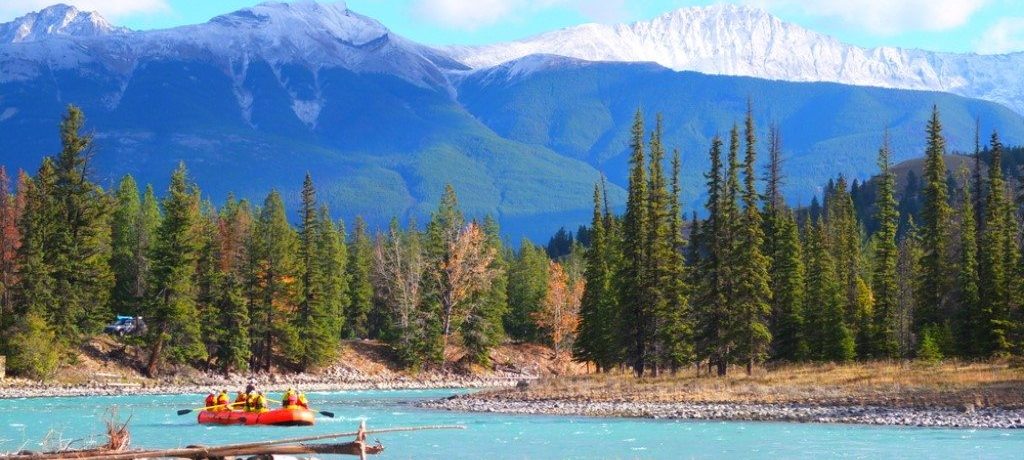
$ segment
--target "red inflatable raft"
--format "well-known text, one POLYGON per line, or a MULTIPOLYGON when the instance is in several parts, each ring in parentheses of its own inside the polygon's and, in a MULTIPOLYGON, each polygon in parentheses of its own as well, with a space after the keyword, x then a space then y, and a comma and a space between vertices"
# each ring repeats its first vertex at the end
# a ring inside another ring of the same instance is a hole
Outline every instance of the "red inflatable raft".
POLYGON ((238 425, 263 425, 286 426, 308 426, 314 424, 315 413, 307 409, 288 409, 282 408, 264 412, 224 411, 200 411, 198 417, 198 423, 203 424, 238 425))

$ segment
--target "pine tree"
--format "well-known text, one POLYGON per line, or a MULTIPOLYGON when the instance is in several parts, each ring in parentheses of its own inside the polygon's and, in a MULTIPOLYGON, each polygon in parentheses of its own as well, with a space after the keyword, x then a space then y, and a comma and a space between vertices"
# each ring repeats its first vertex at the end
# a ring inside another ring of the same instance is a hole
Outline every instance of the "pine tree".
POLYGON ((267 196, 260 211, 253 235, 256 283, 254 304, 250 308, 251 325, 250 336, 252 342, 251 369, 269 371, 274 363, 274 350, 279 349, 285 352, 286 356, 297 349, 298 334, 291 325, 291 320, 295 312, 300 295, 300 283, 297 279, 300 274, 300 262, 296 260, 299 242, 296 233, 288 222, 283 202, 279 193, 275 189, 267 196))
POLYGON ((897 266, 898 254, 896 236, 899 217, 895 195, 895 175, 892 170, 887 134, 878 155, 878 164, 880 171, 876 193, 875 214, 879 227, 874 236, 872 287, 875 301, 872 326, 874 338, 870 347, 871 356, 881 358, 895 358, 899 356, 898 330, 897 323, 898 299, 897 266))
POLYGON ((229 197, 217 220, 217 252, 220 277, 219 290, 214 297, 218 315, 217 322, 220 332, 216 350, 216 357, 221 372, 246 371, 251 355, 249 313, 245 287, 245 268, 249 258, 247 241, 251 238, 253 227, 253 218, 248 203, 229 197))
POLYGON ((701 238, 695 238, 693 242, 695 255, 698 260, 698 269, 694 271, 700 277, 694 281, 699 290, 696 315, 698 327, 698 358, 708 360, 709 365, 717 365, 718 375, 725 375, 727 368, 727 352, 725 336, 727 330, 729 315, 726 280, 729 275, 727 268, 727 259, 732 245, 726 233, 731 222, 725 217, 725 183, 723 178, 722 151, 722 142, 719 136, 714 136, 710 150, 710 170, 706 173, 707 197, 706 208, 710 213, 699 234, 701 238))
POLYGON ((622 330, 620 332, 627 363, 638 377, 644 373, 647 365, 648 325, 647 311, 649 299, 645 298, 650 282, 646 277, 647 254, 645 250, 647 238, 648 224, 646 161, 644 149, 644 122, 642 113, 638 110, 635 116, 632 131, 629 183, 626 210, 623 222, 623 249, 624 261, 619 278, 621 285, 622 330))
POLYGON ((317 354, 324 351, 321 343, 330 328, 315 320, 313 311, 324 299, 321 289, 325 287, 321 282, 322 275, 320 262, 314 259, 320 238, 317 212, 316 193, 311 176, 307 171, 304 179, 301 194, 301 200, 298 255, 301 272, 301 281, 302 291, 298 310, 294 320, 296 329, 307 330, 317 338, 313 341, 305 340, 299 343, 298 358, 300 368, 309 368, 318 358, 317 354), (318 350, 305 350, 306 345, 311 345, 318 350))
POLYGON ((853 336, 844 323, 842 307, 843 301, 842 291, 836 276, 834 262, 827 246, 826 230, 820 221, 813 224, 807 233, 804 253, 806 258, 807 276, 806 301, 807 309, 806 336, 814 358, 818 360, 842 362, 852 360, 855 356, 855 345, 853 336))
POLYGON ((681 161, 679 151, 675 149, 672 160, 669 235, 670 246, 667 262, 667 274, 665 282, 666 308, 659 333, 665 348, 663 352, 667 364, 674 370, 695 360, 693 314, 690 308, 688 280, 688 274, 684 254, 687 244, 683 236, 683 219, 680 201, 681 187, 680 183, 681 161))
POLYGON ((161 361, 166 357, 173 363, 184 363, 205 358, 206 352, 201 338, 199 315, 196 304, 196 290, 193 279, 200 250, 200 239, 197 234, 200 219, 198 194, 189 182, 184 164, 180 164, 172 175, 168 193, 163 202, 165 216, 156 234, 152 257, 153 263, 149 283, 150 289, 147 296, 149 329, 148 343, 150 352, 146 372, 151 377, 156 377, 161 361))
POLYGON ((960 220, 959 232, 960 238, 959 246, 960 254, 957 281, 958 313, 956 317, 956 338, 960 354, 967 356, 975 356, 979 354, 976 339, 976 332, 980 329, 978 320, 984 316, 980 309, 979 292, 978 250, 976 217, 970 173, 964 163, 959 171, 960 178, 962 185, 958 213, 960 220))
POLYGON ((548 259, 542 248, 536 246, 524 239, 521 243, 516 255, 509 265, 507 298, 509 310, 504 320, 505 330, 511 339, 523 341, 538 341, 540 337, 535 325, 531 318, 541 307, 541 303, 546 294, 548 273, 548 259))
POLYGON ((756 159, 756 139, 752 114, 752 109, 748 108, 745 126, 746 147, 743 165, 744 185, 742 196, 743 207, 737 234, 737 247, 732 262, 735 272, 734 278, 736 285, 733 300, 738 317, 734 331, 739 357, 745 362, 748 375, 752 374, 754 365, 764 360, 771 340, 771 335, 767 324, 771 309, 769 302, 771 295, 769 288, 769 259, 761 252, 764 243, 763 222, 758 206, 759 197, 756 187, 755 165, 756 159))
POLYGON ((140 244, 142 227, 141 222, 142 214, 140 197, 136 183, 130 175, 125 175, 115 192, 115 204, 111 222, 112 232, 112 252, 110 264, 115 276, 114 287, 111 296, 111 306, 116 314, 139 314, 139 303, 143 295, 144 275, 140 267, 136 266, 136 252, 140 244))
POLYGON ((1007 216, 1008 201, 1005 196, 1006 188, 1001 167, 1003 147, 998 135, 994 133, 991 139, 991 155, 988 178, 983 230, 979 247, 979 303, 982 314, 976 340, 982 356, 1007 354, 1013 348, 1009 340, 1010 328, 1010 296, 1008 291, 1010 272, 1006 255, 1010 225, 1006 222, 1007 216))
POLYGON ((861 258, 861 243, 860 226, 853 205, 852 197, 848 189, 845 177, 840 176, 831 187, 826 199, 826 230, 827 245, 832 252, 837 277, 843 297, 842 309, 844 322, 858 340, 857 347, 864 355, 870 351, 870 343, 865 342, 870 335, 870 331, 861 331, 859 326, 864 318, 868 318, 872 316, 869 310, 870 306, 859 303, 862 297, 858 295, 858 286, 864 282, 861 276, 862 263, 861 258))
POLYGON ((949 258, 951 210, 948 201, 947 171, 944 160, 946 149, 937 105, 935 106, 927 129, 928 135, 925 161, 922 218, 921 234, 923 247, 925 251, 921 265, 921 279, 918 295, 918 309, 915 313, 915 321, 919 331, 926 325, 941 325, 945 318, 945 312, 949 305, 949 294, 952 290, 952 277, 949 268, 952 262, 949 258))
POLYGON ((614 301, 613 268, 609 266, 609 243, 607 235, 607 223, 602 211, 602 195, 601 188, 595 184, 594 193, 594 207, 591 225, 591 244, 586 253, 585 286, 580 311, 580 321, 578 337, 573 346, 573 358, 579 362, 593 362, 599 371, 609 371, 619 360, 618 345, 616 335, 616 305, 614 301))
POLYGON ((372 245, 365 220, 361 217, 357 217, 354 226, 352 239, 349 245, 347 269, 349 284, 349 304, 345 310, 346 314, 345 327, 346 331, 345 336, 352 338, 367 338, 370 334, 370 317, 373 306, 373 288, 371 279, 372 245))
POLYGON ((478 294, 480 298, 474 301, 479 305, 472 310, 462 325, 461 334, 471 361, 481 365, 490 365, 490 350, 499 345, 504 335, 502 320, 508 310, 508 288, 507 263, 504 257, 504 250, 497 221, 488 215, 483 222, 482 228, 486 237, 486 245, 495 255, 489 269, 497 273, 490 286, 478 294))
POLYGON ((50 315, 54 326, 63 332, 57 336, 66 341, 85 334, 97 332, 108 318, 108 302, 114 279, 110 267, 110 199, 99 186, 90 181, 89 162, 92 156, 92 136, 80 134, 85 122, 83 112, 71 104, 60 126, 62 148, 54 162, 53 202, 59 220, 52 236, 53 296, 61 301, 49 307, 61 310, 50 315))
POLYGON ((304 292, 315 294, 309 297, 308 316, 306 320, 298 322, 297 327, 304 332, 304 343, 303 358, 300 362, 300 367, 305 368, 320 366, 329 362, 336 354, 343 323, 343 293, 346 262, 342 248, 341 236, 332 221, 327 206, 322 204, 313 223, 315 227, 309 263, 315 265, 314 269, 305 269, 313 286, 304 292))
POLYGON ((643 276, 648 282, 642 294, 645 303, 642 313, 645 342, 643 348, 647 356, 644 360, 649 368, 656 374, 661 366, 669 364, 669 350, 675 342, 675 338, 664 333, 666 325, 673 321, 673 316, 678 306, 671 298, 674 269, 673 264, 672 207, 663 167, 665 159, 665 152, 662 143, 662 119, 659 113, 656 119, 655 128, 651 133, 647 176, 646 220, 647 224, 643 251, 646 255, 647 262, 643 267, 643 276))
POLYGON ((56 176, 54 164, 50 157, 44 158, 34 178, 24 182, 25 206, 19 226, 19 232, 22 237, 21 245, 17 252, 19 281, 16 286, 14 315, 22 315, 32 313, 49 321, 53 313, 50 309, 57 304, 55 289, 55 236, 59 223, 59 209, 54 196, 56 176))
POLYGON ((771 282, 772 299, 776 321, 772 335, 774 342, 773 347, 775 358, 786 361, 795 362, 808 359, 810 352, 804 333, 805 325, 805 274, 802 247, 795 215, 789 210, 775 212, 775 227, 776 240, 773 245, 775 249, 772 255, 771 282))

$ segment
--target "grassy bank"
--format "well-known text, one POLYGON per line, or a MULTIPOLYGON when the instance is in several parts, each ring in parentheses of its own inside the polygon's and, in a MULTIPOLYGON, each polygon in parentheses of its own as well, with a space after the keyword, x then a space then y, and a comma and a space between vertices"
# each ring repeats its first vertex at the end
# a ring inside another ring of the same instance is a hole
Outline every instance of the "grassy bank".
POLYGON ((895 407, 1024 408, 1024 368, 1006 360, 981 363, 950 362, 934 365, 903 362, 879 362, 842 365, 827 364, 789 365, 759 369, 749 377, 737 367, 726 377, 698 376, 696 370, 691 368, 673 375, 638 378, 622 373, 596 374, 542 378, 525 389, 497 390, 480 393, 470 397, 521 401, 548 401, 553 400, 631 402, 708 402, 831 405, 878 405, 895 407))

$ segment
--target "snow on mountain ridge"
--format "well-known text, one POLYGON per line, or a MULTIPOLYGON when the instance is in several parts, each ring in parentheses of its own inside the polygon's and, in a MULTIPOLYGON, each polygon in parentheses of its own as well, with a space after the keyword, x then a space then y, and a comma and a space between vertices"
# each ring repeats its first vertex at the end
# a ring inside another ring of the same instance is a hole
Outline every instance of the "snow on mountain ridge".
POLYGON ((126 28, 113 26, 97 12, 83 12, 72 6, 64 4, 57 4, 35 12, 29 13, 10 22, 0 24, 0 44, 32 42, 55 36, 92 37, 127 32, 126 28))
POLYGON ((944 53, 890 47, 862 48, 845 44, 834 38, 784 21, 759 8, 728 4, 686 8, 665 13, 648 21, 614 25, 588 24, 554 31, 518 41, 479 46, 453 46, 444 48, 453 58, 473 68, 485 68, 532 54, 552 54, 594 61, 653 62, 675 70, 803 82, 826 82, 905 89, 941 91, 1003 103, 1024 114, 1024 84, 1012 69, 1024 66, 1024 53, 996 56, 944 53))

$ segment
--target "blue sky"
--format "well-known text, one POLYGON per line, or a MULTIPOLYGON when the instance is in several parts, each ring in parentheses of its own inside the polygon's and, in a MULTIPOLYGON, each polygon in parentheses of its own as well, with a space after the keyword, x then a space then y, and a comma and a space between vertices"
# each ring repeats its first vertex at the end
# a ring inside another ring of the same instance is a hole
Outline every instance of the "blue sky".
MULTIPOLYGON (((762 7, 783 19, 860 46, 890 45, 945 51, 994 53, 1024 50, 1024 1, 1018 0, 724 0, 762 7)), ((479 44, 521 38, 554 29, 589 22, 617 23, 646 19, 676 8, 725 2, 709 0, 348 0, 348 6, 355 11, 378 19, 397 33, 421 42, 433 44, 479 44)), ((96 10, 115 23, 137 29, 161 28, 206 21, 216 15, 254 4, 254 0, 64 0, 83 9, 96 10)), ((0 4, 0 21, 5 21, 59 0, 3 0, 0 4)))

